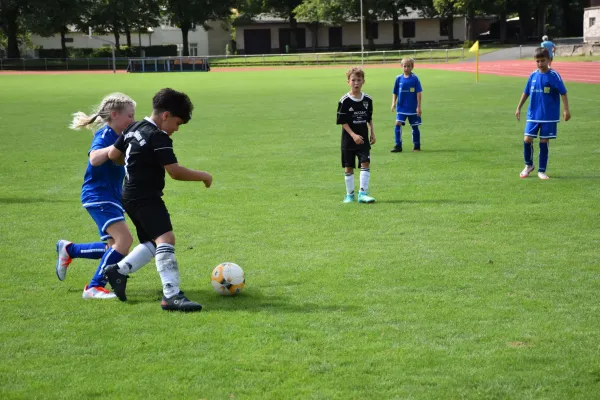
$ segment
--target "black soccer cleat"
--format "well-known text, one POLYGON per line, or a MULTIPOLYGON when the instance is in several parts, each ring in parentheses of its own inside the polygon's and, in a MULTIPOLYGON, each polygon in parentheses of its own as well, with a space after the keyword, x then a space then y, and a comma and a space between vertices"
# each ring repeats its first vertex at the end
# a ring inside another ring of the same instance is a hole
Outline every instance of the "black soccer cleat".
POLYGON ((123 275, 118 272, 118 264, 113 264, 105 267, 104 272, 104 276, 110 284, 114 292, 120 301, 127 301, 126 292, 127 281, 129 277, 128 275, 123 275))
POLYGON ((202 306, 198 303, 191 301, 185 297, 183 292, 181 291, 176 295, 169 298, 163 297, 161 304, 162 309, 168 311, 198 312, 202 310, 202 306))
POLYGON ((394 147, 391 151, 393 153, 403 152, 402 151, 402 145, 398 145, 394 147))

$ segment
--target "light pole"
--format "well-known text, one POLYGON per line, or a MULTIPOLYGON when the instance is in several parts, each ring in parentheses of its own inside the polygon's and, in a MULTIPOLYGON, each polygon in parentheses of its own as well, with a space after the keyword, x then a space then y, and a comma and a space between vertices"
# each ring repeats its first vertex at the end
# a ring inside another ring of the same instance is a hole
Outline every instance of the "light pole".
POLYGON ((363 24, 364 26, 363 7, 363 0, 360 0, 360 31, 361 41, 360 39, 361 47, 361 66, 365 65, 364 64, 364 29, 363 24))

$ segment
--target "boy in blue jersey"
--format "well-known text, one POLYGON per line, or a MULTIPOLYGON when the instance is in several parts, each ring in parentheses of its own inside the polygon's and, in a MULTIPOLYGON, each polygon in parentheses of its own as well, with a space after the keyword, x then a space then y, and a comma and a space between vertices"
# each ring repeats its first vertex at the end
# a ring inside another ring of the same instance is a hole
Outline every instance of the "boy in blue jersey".
POLYGON ((85 299, 108 299, 117 297, 105 288, 107 282, 104 278, 102 271, 105 265, 120 261, 127 253, 133 240, 125 221, 121 199, 122 185, 125 172, 124 167, 114 164, 108 157, 109 147, 113 145, 123 130, 133 123, 136 104, 132 99, 122 93, 114 93, 105 97, 94 114, 89 116, 81 112, 76 113, 70 127, 75 130, 84 127, 92 127, 100 122, 105 123, 95 134, 88 154, 89 158, 81 194, 81 202, 97 225, 101 241, 95 243, 79 244, 60 239, 57 244, 58 260, 56 266, 56 274, 61 281, 66 278, 67 269, 73 258, 83 258, 102 259, 94 276, 90 282, 84 289, 82 296, 85 299), (107 246, 103 241, 109 242, 107 246))
POLYGON ((557 124, 560 120, 560 100, 562 96, 564 121, 568 121, 571 117, 569 108, 566 88, 559 74, 549 67, 550 55, 545 47, 536 48, 534 56, 538 69, 531 74, 526 84, 515 113, 516 117, 520 122, 520 111, 527 98, 531 96, 527 117, 524 140, 524 153, 525 167, 520 174, 520 178, 526 178, 535 169, 533 161, 533 140, 539 135, 540 140, 539 147, 540 151, 538 163, 538 178, 545 180, 549 179, 546 172, 549 150, 549 140, 557 138, 557 124))
POLYGON ((394 84, 391 111, 396 111, 395 140, 395 147, 390 151, 395 153, 402 152, 402 128, 407 118, 412 128, 413 151, 421 151, 420 134, 419 126, 422 124, 421 116, 422 87, 419 78, 411 72, 414 67, 414 60, 411 58, 404 58, 401 62, 403 69, 403 74, 397 76, 394 84))

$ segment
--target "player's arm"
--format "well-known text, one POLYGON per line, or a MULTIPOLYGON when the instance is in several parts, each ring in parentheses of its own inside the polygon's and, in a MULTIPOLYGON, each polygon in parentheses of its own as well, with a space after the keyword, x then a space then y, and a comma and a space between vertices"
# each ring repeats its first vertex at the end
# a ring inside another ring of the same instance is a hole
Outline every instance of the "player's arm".
POLYGON ((177 163, 173 163, 164 166, 165 169, 173 179, 181 181, 200 181, 204 182, 206 188, 210 187, 212 183, 212 176, 208 172, 202 171, 194 170, 184 167, 177 163))
POLYGON ((523 93, 521 97, 516 110, 515 115, 518 121, 520 121, 520 115, 521 109, 523 105, 529 96, 528 93, 523 93))
POLYGON ((342 126, 345 131, 350 135, 356 144, 363 144, 364 142, 363 137, 355 133, 351 128, 348 123, 344 123, 342 126))
POLYGON ((395 111, 398 98, 398 96, 395 92, 393 95, 391 107, 391 111, 395 111))
POLYGON ((422 96, 422 92, 420 91, 418 92, 417 93, 417 97, 416 95, 417 101, 417 105, 416 112, 419 117, 420 117, 422 112, 421 108, 422 96))
POLYGON ((90 163, 93 166, 99 166, 109 160, 108 154, 110 147, 110 146, 105 148, 94 150, 89 153, 89 157, 90 163))
POLYGON ((567 94, 566 93, 562 95, 561 96, 563 103, 563 113, 564 119, 565 121, 569 121, 571 117, 569 107, 567 94))
POLYGON ((368 123, 370 130, 370 144, 372 144, 372 145, 376 143, 376 139, 374 129, 373 121, 371 119, 368 123))
POLYGON ((118 165, 125 165, 124 160, 124 153, 113 145, 107 148, 108 152, 107 154, 108 158, 118 165))

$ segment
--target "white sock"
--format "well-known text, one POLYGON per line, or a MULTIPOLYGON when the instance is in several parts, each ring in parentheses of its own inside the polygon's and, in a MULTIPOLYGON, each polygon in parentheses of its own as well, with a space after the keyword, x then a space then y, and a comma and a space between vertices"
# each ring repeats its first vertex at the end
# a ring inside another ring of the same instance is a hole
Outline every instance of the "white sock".
POLYGON ((127 275, 135 272, 145 265, 151 261, 154 256, 156 252, 156 248, 152 242, 146 242, 138 245, 125 257, 118 263, 119 267, 118 272, 123 275, 127 275))
POLYGON ((163 286, 163 293, 166 298, 173 297, 179 293, 180 278, 177 261, 175 257, 175 251, 174 246, 166 243, 161 243, 156 250, 156 264, 163 286))
POLYGON ((361 168, 360 175, 360 191, 365 193, 368 192, 368 189, 370 177, 370 168, 361 168))
POLYGON ((345 173, 345 182, 346 186, 347 194, 354 194, 354 174, 352 173, 345 173))

